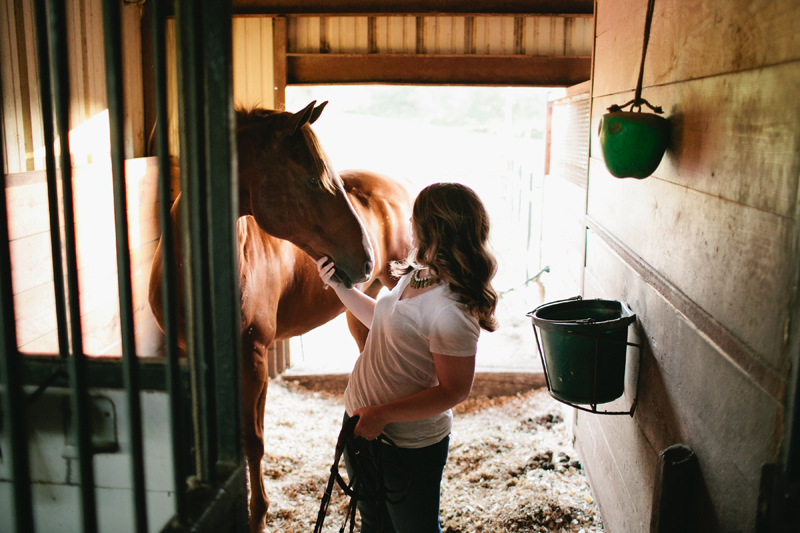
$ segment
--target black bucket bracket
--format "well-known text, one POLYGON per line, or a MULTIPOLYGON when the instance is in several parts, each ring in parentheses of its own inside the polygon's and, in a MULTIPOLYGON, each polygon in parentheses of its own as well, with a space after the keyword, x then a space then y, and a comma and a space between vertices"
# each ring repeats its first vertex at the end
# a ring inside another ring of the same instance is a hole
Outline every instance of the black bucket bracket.
MULTIPOLYGON (((544 354, 543 347, 539 336, 536 324, 533 322, 533 328, 537 343, 537 347, 540 357, 544 373, 549 395, 561 403, 582 411, 595 414, 608 415, 627 415, 633 418, 638 404, 638 375, 636 382, 636 393, 629 410, 625 411, 602 411, 597 409, 598 403, 580 404, 569 402, 559 398, 553 394, 544 354)), ((619 343, 634 347, 638 349, 638 360, 636 368, 637 374, 641 366, 641 360, 642 344, 638 343, 633 343, 625 341, 619 343)), ((577 300, 582 300, 581 295, 556 302, 549 302, 549 304, 577 300)), ((590 338, 595 338, 594 336, 581 334, 574 332, 569 332, 568 335, 580 336, 590 338)), ((598 362, 598 352, 595 348, 594 360, 596 369, 598 362)), ((532 318, 538 307, 525 315, 532 318)), ((596 387, 597 372, 595 372, 595 381, 594 388, 596 392, 596 387)), ((619 342, 609 339, 604 339, 604 342, 619 342)))

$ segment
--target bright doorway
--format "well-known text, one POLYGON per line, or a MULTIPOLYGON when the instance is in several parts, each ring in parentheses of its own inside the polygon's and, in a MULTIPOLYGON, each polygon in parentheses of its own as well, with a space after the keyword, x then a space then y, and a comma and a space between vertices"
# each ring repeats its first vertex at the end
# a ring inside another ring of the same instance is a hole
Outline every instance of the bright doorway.
MULTIPOLYGON (((482 332, 478 353, 478 370, 538 372, 541 368, 530 321, 525 315, 543 300, 542 284, 528 281, 543 269, 540 256, 542 197, 548 88, 368 86, 292 86, 286 88, 286 110, 297 111, 313 100, 330 102, 313 128, 337 170, 359 168, 379 172, 404 182, 412 195, 425 186, 436 181, 460 182, 474 189, 483 199, 492 220, 492 242, 500 266, 493 286, 502 296, 498 310, 500 329, 492 334, 482 332)), ((344 314, 331 322, 305 335, 291 340, 293 373, 348 373, 357 357, 357 346, 350 336, 344 314)))

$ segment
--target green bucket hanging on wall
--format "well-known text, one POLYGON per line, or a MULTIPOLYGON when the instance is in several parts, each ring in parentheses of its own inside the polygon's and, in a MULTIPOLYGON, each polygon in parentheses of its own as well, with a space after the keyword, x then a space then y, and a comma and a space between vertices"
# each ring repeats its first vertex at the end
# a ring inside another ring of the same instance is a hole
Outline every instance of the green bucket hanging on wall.
MULTIPOLYGON (((572 299, 543 304, 528 314, 532 319, 550 394, 558 400, 570 405, 579 404, 593 406, 592 411, 597 412, 594 406, 615 400, 624 394, 627 346, 640 346, 627 342, 628 328, 636 320, 636 316, 626 303, 610 300, 592 300, 572 299)), ((632 414, 633 408, 630 412, 605 414, 632 414)))
POLYGON ((657 168, 665 152, 669 138, 669 120, 656 114, 628 111, 612 110, 617 106, 613 106, 610 111, 601 118, 598 130, 599 139, 606 167, 613 176, 620 178, 632 177, 640 179, 650 176, 657 168))

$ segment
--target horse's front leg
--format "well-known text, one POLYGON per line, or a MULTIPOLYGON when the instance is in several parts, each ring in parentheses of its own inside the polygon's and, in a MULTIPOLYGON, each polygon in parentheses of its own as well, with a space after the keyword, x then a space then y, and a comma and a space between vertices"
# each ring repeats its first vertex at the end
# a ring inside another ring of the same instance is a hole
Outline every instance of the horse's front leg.
POLYGON ((261 533, 266 531, 266 520, 269 503, 263 480, 261 465, 264 453, 264 443, 263 438, 265 407, 268 383, 267 346, 254 332, 252 327, 242 335, 242 347, 243 355, 242 376, 244 407, 243 411, 244 423, 244 438, 245 454, 247 459, 250 483, 250 533, 261 533))

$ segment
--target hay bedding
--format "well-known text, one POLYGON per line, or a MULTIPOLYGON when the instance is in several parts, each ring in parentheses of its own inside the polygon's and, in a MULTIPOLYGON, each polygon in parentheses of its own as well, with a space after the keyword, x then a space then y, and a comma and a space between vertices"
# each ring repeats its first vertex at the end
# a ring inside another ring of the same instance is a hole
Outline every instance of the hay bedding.
MULTIPOLYGON (((445 533, 514 532, 603 532, 603 525, 578 459, 569 442, 559 406, 545 391, 533 391, 513 397, 471 399, 456 408, 448 462, 444 475, 441 511, 445 533)), ((274 379, 268 394, 265 435, 266 456, 262 465, 270 501, 268 529, 272 532, 296 533, 313 531, 321 496, 327 481, 343 413, 342 396, 305 390, 274 379)), ((325 523, 325 532, 338 532, 348 503, 337 486, 325 523)))

